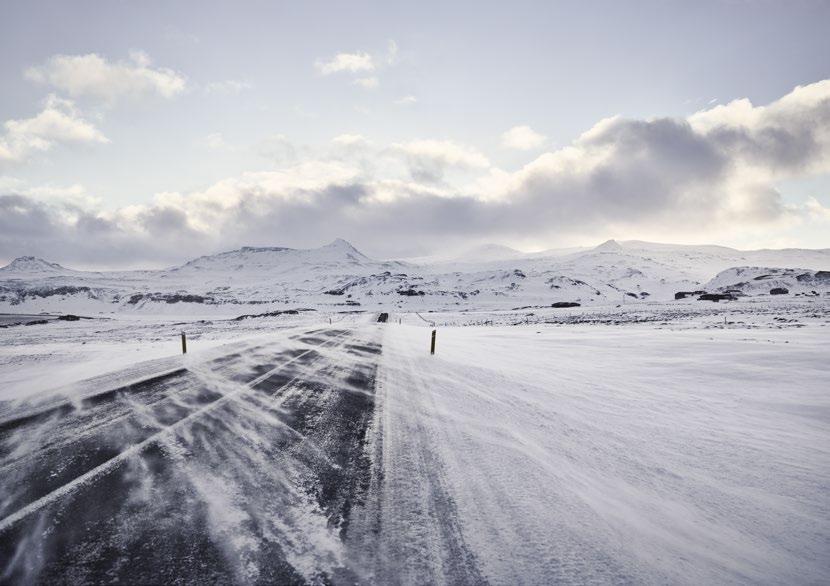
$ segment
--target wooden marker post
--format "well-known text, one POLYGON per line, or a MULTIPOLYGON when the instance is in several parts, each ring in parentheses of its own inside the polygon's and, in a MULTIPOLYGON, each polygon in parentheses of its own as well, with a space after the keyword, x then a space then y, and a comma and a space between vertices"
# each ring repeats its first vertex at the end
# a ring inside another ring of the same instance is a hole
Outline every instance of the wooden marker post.
POLYGON ((430 351, 431 355, 435 355, 436 334, 436 330, 434 329, 432 330, 431 339, 431 347, 430 351))
POLYGON ((187 351, 186 334, 183 332, 181 333, 182 353, 185 354, 187 353, 187 351))

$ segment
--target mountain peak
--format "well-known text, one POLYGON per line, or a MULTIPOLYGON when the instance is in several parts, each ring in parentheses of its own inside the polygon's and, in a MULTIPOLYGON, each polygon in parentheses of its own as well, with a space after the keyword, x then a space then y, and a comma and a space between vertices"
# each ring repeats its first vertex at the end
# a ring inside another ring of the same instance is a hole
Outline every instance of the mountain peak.
POLYGON ((525 254, 520 251, 504 245, 493 243, 487 243, 469 249, 459 256, 456 260, 487 261, 506 260, 518 258, 525 254))
POLYGON ((68 270, 59 264, 50 262, 35 256, 23 256, 15 259, 5 267, 0 268, 0 271, 22 273, 48 273, 67 272, 68 270))
POLYGON ((326 248, 344 248, 352 250, 356 250, 353 245, 344 239, 340 238, 337 238, 328 244, 323 247, 326 248))
POLYGON ((623 248, 615 239, 610 239, 593 249, 597 252, 618 252, 623 250, 623 248))
POLYGON ((354 257, 366 259, 366 256, 358 250, 349 242, 341 238, 337 238, 328 244, 321 247, 322 250, 327 250, 338 251, 354 257))
POLYGON ((301 266, 320 265, 329 265, 341 263, 362 263, 370 260, 344 239, 337 239, 327 245, 311 249, 299 249, 284 247, 263 247, 245 246, 235 250, 197 258, 171 270, 176 271, 182 270, 193 271, 231 271, 235 272, 246 271, 280 271, 293 270, 301 266))

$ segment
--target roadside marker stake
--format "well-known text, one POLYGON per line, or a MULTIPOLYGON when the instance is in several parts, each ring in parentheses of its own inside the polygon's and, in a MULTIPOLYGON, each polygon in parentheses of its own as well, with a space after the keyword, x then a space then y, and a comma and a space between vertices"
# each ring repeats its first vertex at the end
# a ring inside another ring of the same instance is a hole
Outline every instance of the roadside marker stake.
POLYGON ((432 330, 431 339, 431 347, 430 351, 431 355, 434 355, 435 353, 436 333, 436 330, 434 329, 432 330))
POLYGON ((186 334, 183 332, 181 333, 182 353, 185 354, 187 353, 187 351, 186 334))

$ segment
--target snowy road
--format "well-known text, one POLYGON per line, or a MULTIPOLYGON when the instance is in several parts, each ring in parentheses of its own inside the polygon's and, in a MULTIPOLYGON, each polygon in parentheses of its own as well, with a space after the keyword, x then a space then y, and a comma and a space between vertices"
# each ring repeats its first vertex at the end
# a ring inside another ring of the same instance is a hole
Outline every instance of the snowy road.
POLYGON ((0 561, 3 583, 94 583, 118 581, 129 583, 302 583, 324 577, 349 579, 343 538, 347 535, 351 507, 367 489, 369 463, 363 455, 364 438, 373 413, 374 380, 381 333, 377 325, 346 329, 326 328, 293 334, 289 344, 261 345, 244 354, 230 355, 124 388, 85 399, 79 410, 69 404, 0 425, 0 474, 3 478, 0 505, 0 561))

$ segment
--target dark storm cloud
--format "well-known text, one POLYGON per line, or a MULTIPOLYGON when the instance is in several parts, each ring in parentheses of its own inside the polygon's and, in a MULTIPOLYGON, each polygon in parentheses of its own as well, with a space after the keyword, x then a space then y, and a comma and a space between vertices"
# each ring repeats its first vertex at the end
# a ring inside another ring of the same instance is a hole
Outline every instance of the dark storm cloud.
POLYGON ((177 247, 183 245, 187 251, 202 241, 200 235, 192 231, 182 234, 180 227, 181 212, 172 213, 168 210, 148 210, 142 217, 141 224, 149 228, 147 232, 131 230, 110 219, 80 209, 75 205, 63 203, 48 204, 27 195, 0 195, 0 250, 10 258, 15 256, 32 255, 91 265, 100 264, 111 266, 129 265, 135 262, 147 262, 162 263, 178 261, 181 255, 177 247))

